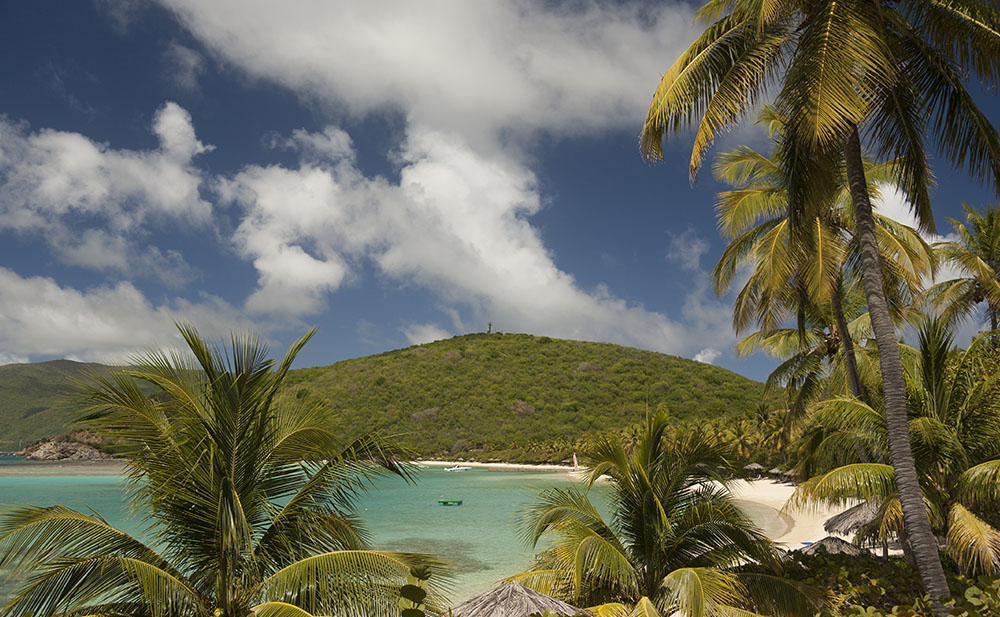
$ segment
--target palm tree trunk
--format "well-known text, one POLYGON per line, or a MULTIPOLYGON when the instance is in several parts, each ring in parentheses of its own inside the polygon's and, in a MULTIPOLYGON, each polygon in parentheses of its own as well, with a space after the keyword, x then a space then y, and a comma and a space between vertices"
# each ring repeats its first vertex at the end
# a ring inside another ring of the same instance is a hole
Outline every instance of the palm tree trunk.
POLYGON ((990 337, 992 346, 995 350, 998 346, 998 339, 997 335, 998 321, 997 310, 992 303, 987 303, 988 311, 991 327, 991 332, 990 337))
POLYGON ((832 303, 836 326, 839 332, 847 364, 848 380, 849 387, 852 395, 860 400, 865 400, 864 393, 860 380, 853 343, 848 327, 840 296, 841 288, 839 276, 838 283, 832 293, 832 303))
POLYGON ((888 309, 881 273, 874 220, 863 166, 859 134, 855 126, 848 136, 845 146, 845 160, 858 233, 862 275, 869 312, 880 360, 888 441, 906 531, 924 590, 931 598, 934 612, 940 616, 948 613, 939 598, 950 593, 941 563, 937 541, 931 528, 924 504, 910 444, 903 372, 898 342, 888 309))

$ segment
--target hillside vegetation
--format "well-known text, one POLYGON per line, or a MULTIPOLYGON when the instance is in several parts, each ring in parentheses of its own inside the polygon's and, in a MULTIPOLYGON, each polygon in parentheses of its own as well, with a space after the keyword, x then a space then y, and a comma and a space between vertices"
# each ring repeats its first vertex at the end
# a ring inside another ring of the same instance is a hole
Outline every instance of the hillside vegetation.
POLYGON ((641 420, 648 410, 667 409, 675 421, 702 419, 743 413, 759 405, 764 385, 718 367, 672 356, 605 343, 581 342, 518 334, 473 334, 330 365, 294 371, 287 381, 296 397, 307 400, 323 399, 336 412, 346 431, 370 425, 395 435, 423 455, 495 457, 511 460, 557 460, 571 453, 575 441, 587 432, 622 429, 641 420))
MULTIPOLYGON (((320 367, 293 370, 287 379, 288 394, 306 403, 324 402, 334 411, 346 436, 374 427, 396 437, 422 456, 455 456, 529 461, 562 460, 579 446, 578 440, 588 433, 621 429, 640 421, 648 411, 666 408, 675 422, 745 413, 759 405, 763 386, 727 370, 681 358, 610 344, 573 341, 516 334, 472 334, 320 367)), ((66 398, 76 380, 100 366, 62 360, 44 363, 0 366, 0 450, 11 450, 41 438, 67 432, 71 409, 66 398)))
POLYGON ((68 394, 73 390, 75 382, 95 370, 107 370, 102 365, 80 363, 67 360, 58 360, 49 362, 28 364, 13 364, 0 366, 0 450, 11 451, 44 437, 60 434, 67 430, 67 420, 70 414, 68 394))

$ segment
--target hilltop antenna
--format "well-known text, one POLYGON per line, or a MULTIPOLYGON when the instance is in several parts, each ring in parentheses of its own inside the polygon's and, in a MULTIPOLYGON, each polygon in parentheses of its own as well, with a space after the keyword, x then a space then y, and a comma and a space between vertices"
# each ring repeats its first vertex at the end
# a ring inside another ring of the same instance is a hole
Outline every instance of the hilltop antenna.
POLYGON ((492 322, 489 322, 488 325, 488 329, 487 334, 491 334, 492 332, 492 322))

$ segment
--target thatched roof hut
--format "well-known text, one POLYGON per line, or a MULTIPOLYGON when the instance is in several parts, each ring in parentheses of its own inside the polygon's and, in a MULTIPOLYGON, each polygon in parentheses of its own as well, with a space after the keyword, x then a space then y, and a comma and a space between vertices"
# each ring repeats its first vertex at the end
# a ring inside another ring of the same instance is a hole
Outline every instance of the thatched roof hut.
POLYGON ((852 507, 828 519, 824 524, 824 530, 830 533, 835 533, 841 535, 848 535, 854 533, 873 522, 878 516, 880 508, 876 502, 866 501, 852 507))
POLYGON ((507 583, 472 598, 452 608, 450 613, 455 617, 523 617, 548 610, 550 615, 590 615, 583 610, 549 596, 516 583, 507 583))
POLYGON ((771 469, 770 469, 767 473, 772 476, 780 476, 783 474, 782 470, 776 467, 771 469))
POLYGON ((862 549, 842 539, 833 536, 829 536, 798 550, 802 555, 815 555, 821 548, 825 548, 827 553, 834 554, 845 554, 851 556, 861 556, 863 553, 862 549))
POLYGON ((764 466, 758 463, 754 462, 743 467, 743 469, 747 471, 756 472, 762 471, 764 468, 764 466))

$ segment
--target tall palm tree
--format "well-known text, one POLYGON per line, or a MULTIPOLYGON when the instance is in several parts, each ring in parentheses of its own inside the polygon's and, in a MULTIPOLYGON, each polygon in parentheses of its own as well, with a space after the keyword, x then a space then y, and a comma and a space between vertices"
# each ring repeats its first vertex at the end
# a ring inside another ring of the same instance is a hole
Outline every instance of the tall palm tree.
MULTIPOLYGON (((842 357, 846 367, 847 384, 853 396, 864 398, 844 302, 858 287, 858 248, 850 198, 842 160, 830 159, 835 166, 826 195, 816 195, 826 202, 824 207, 814 209, 814 217, 802 233, 793 233, 788 207, 788 170, 778 148, 768 156, 744 146, 719 155, 713 169, 716 179, 734 187, 717 195, 716 212, 720 231, 730 242, 713 271, 717 294, 725 293, 733 283, 735 273, 748 264, 753 269, 734 304, 734 328, 741 333, 754 321, 764 334, 754 338, 758 341, 773 340, 782 322, 797 313, 800 332, 807 317, 830 331, 826 338, 827 358, 842 357)), ((894 317, 897 321, 922 288, 922 280, 933 275, 936 265, 933 251, 916 230, 876 213, 875 217, 883 276, 894 317)), ((878 165, 866 159, 866 174, 870 193, 877 196, 879 185, 892 181, 893 162, 878 165)), ((786 121, 772 107, 766 107, 757 121, 768 125, 770 136, 780 142, 786 121)))
POLYGON ((682 432, 669 439, 666 417, 659 415, 648 419, 636 450, 628 452, 618 440, 604 439, 588 454, 591 466, 588 477, 591 487, 603 474, 611 478, 613 520, 607 521, 585 491, 552 489, 545 491, 526 512, 523 522, 526 539, 534 546, 549 540, 549 547, 540 553, 534 569, 511 578, 529 586, 583 605, 595 605, 596 614, 628 614, 625 604, 633 606, 632 615, 678 615, 689 617, 708 615, 752 615, 753 609, 770 614, 812 613, 815 609, 795 586, 769 574, 736 573, 735 566, 754 563, 777 569, 778 561, 773 545, 733 502, 723 483, 736 472, 723 449, 703 432, 682 432))
POLYGON ((148 522, 149 543, 131 536, 97 515, 64 507, 8 506, 0 514, 0 566, 28 576, 2 614, 14 617, 84 614, 148 616, 257 617, 304 617, 315 615, 385 616, 398 614, 398 591, 411 567, 427 560, 417 555, 369 550, 364 530, 353 512, 353 504, 373 478, 384 473, 407 477, 407 470, 397 462, 402 451, 372 432, 345 443, 332 427, 326 409, 283 398, 280 389, 294 358, 313 332, 296 342, 278 365, 267 357, 267 349, 252 336, 233 336, 230 349, 217 348, 204 341, 192 327, 179 326, 190 355, 158 351, 138 358, 132 366, 98 378, 86 395, 82 423, 124 449, 131 506, 148 522))
MULTIPOLYGON (((929 319, 919 330, 920 347, 907 369, 910 439, 917 458, 922 494, 931 522, 958 564, 970 573, 1000 573, 1000 531, 996 514, 1000 508, 1000 376, 996 371, 997 355, 985 338, 976 339, 967 351, 955 352, 952 348, 952 338, 942 319, 929 319)), ((840 397, 819 403, 804 440, 807 454, 803 462, 812 477, 798 487, 791 503, 867 501, 876 515, 872 523, 861 528, 858 539, 875 538, 884 543, 890 535, 905 537, 906 529, 901 525, 899 496, 889 458, 886 423, 882 411, 857 400, 840 397)))
MULTIPOLYGON (((870 391, 864 384, 871 382, 863 377, 873 369, 866 356, 858 354, 851 348, 854 363, 849 365, 847 346, 835 324, 829 304, 824 308, 805 302, 798 312, 798 326, 763 330, 752 333, 738 342, 736 347, 739 355, 748 355, 756 351, 763 351, 783 361, 768 376, 765 382, 765 394, 776 388, 783 388, 787 410, 785 417, 785 430, 788 434, 805 418, 810 406, 824 396, 849 394, 863 400, 868 400, 870 391)), ((846 311, 847 317, 854 317, 843 328, 851 340, 861 340, 871 335, 865 314, 857 315, 864 306, 851 300, 846 311)))
MULTIPOLYGON (((943 253, 945 259, 958 266, 964 271, 964 276, 938 283, 927 290, 927 295, 933 304, 942 310, 942 316, 951 321, 962 320, 974 312, 985 301, 991 331, 996 332, 1000 323, 1000 281, 997 276, 1000 265, 1000 214, 993 206, 981 213, 968 205, 964 205, 967 225, 950 218, 951 223, 958 237, 958 241, 937 243, 935 247, 943 253)), ((996 343, 996 333, 992 337, 996 343)))
POLYGON ((779 85, 775 107, 788 119, 782 148, 789 165, 789 216, 794 221, 810 221, 816 192, 827 180, 832 153, 843 153, 855 215, 866 298, 879 354, 890 448, 904 516, 924 588, 932 598, 936 614, 946 612, 938 599, 949 592, 935 541, 923 504, 908 433, 902 365, 881 275, 876 232, 863 164, 861 134, 875 157, 896 161, 896 180, 924 227, 933 228, 930 195, 932 180, 925 141, 928 131, 945 158, 982 180, 988 178, 1000 190, 1000 138, 964 86, 973 73, 989 88, 1000 83, 1000 9, 993 3, 971 0, 902 0, 890 3, 877 0, 708 0, 697 14, 707 28, 664 75, 653 97, 640 138, 642 152, 648 159, 662 159, 663 138, 697 123, 690 166, 692 179, 716 137, 740 122, 771 85, 779 85))

